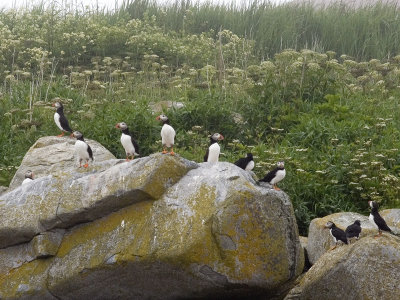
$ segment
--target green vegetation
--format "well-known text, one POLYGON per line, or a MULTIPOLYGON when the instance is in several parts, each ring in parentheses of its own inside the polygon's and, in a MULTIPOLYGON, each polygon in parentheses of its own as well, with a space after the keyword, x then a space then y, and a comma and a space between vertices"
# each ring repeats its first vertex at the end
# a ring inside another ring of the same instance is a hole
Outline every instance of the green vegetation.
POLYGON ((396 56, 400 22, 397 18, 398 10, 383 5, 357 10, 334 7, 318 10, 306 5, 294 8, 288 5, 274 6, 256 1, 246 8, 192 4, 188 1, 178 1, 167 7, 160 7, 149 1, 137 0, 125 4, 115 12, 89 9, 82 11, 66 8, 37 6, 24 10, 0 12, 0 21, 0 184, 7 186, 28 148, 40 137, 60 133, 53 121, 52 104, 55 98, 60 98, 73 128, 82 131, 86 137, 97 140, 119 157, 125 157, 114 124, 125 121, 135 135, 144 156, 160 150, 160 127, 151 108, 167 113, 177 133, 176 152, 186 158, 201 162, 211 133, 220 131, 225 137, 220 160, 232 162, 249 151, 254 152, 256 163, 255 173, 262 178, 278 160, 285 160, 288 175, 280 185, 292 198, 301 232, 305 233, 312 218, 340 211, 367 212, 367 200, 373 199, 388 207, 400 207, 399 165, 399 147, 400 121, 398 116, 400 89, 400 56, 396 56), (373 39, 377 24, 381 22, 380 39, 363 46, 365 33, 373 39), (309 41, 294 32, 298 30, 315 39, 309 41), (304 30, 315 27, 320 31, 319 36, 304 30), (185 107, 166 108, 172 103, 181 102, 185 107), (297 49, 310 48, 314 50, 282 50, 287 46, 297 49), (290 33, 298 37, 294 45, 290 33), (330 34, 332 38, 324 40, 322 36, 330 34), (295 26, 287 20, 298 20, 295 26), (365 59, 360 62, 350 56, 365 59))

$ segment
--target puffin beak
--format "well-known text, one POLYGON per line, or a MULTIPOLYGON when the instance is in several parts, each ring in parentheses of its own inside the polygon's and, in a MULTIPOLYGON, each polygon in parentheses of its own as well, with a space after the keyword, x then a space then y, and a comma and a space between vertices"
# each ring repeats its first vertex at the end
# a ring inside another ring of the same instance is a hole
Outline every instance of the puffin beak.
POLYGON ((224 140, 224 138, 222 134, 220 134, 219 140, 224 140))
POLYGON ((53 102, 52 107, 55 107, 55 103, 54 104, 53 102))
POLYGON ((119 124, 118 122, 115 126, 115 128, 120 128, 119 124))
POLYGON ((74 137, 74 134, 72 133, 71 132, 70 137, 74 137))
POLYGON ((160 116, 158 116, 157 115, 156 120, 160 120, 160 116))

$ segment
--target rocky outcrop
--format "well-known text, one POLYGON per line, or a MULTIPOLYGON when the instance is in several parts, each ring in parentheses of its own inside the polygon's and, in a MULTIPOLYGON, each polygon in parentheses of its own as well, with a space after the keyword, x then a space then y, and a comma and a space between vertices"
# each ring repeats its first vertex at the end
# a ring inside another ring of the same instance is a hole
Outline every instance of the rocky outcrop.
POLYGON ((333 246, 335 245, 333 238, 330 234, 329 229, 325 228, 325 224, 329 221, 334 222, 336 226, 344 230, 356 220, 360 220, 361 222, 362 231, 360 236, 362 237, 371 234, 376 233, 376 226, 369 221, 368 216, 364 216, 358 213, 346 212, 342 213, 337 213, 320 218, 313 219, 310 224, 306 250, 310 263, 313 264, 326 252, 333 246))
POLYGON ((339 299, 376 299, 385 300, 400 299, 400 291, 399 287, 400 277, 400 238, 394 236, 389 234, 383 234, 382 237, 376 238, 369 236, 363 238, 349 246, 339 247, 324 254, 303 277, 298 285, 287 295, 286 300, 303 299, 311 300, 314 299, 339 299))
POLYGON ((397 234, 400 234, 400 209, 388 209, 380 211, 380 215, 384 218, 386 222, 393 232, 397 234))
POLYGON ((66 177, 57 173, 40 178, 31 183, 29 188, 20 187, 0 197, 0 209, 7 214, 7 221, 0 220, 0 234, 3 248, 0 252, 0 265, 7 266, 0 269, 0 299, 26 298, 37 299, 161 299, 245 296, 264 294, 272 295, 281 294, 283 285, 297 277, 303 269, 304 255, 300 244, 292 206, 286 194, 274 190, 267 184, 261 186, 256 183, 250 174, 229 163, 207 163, 197 164, 178 157, 156 154, 126 163, 116 160, 100 170, 72 171, 66 177), (59 229, 62 237, 57 246, 59 229), (14 233, 14 239, 9 238, 10 232, 14 233))
MULTIPOLYGON (((78 165, 76 157, 74 159, 74 146, 76 139, 69 137, 46 136, 39 139, 36 142, 28 151, 24 157, 20 166, 10 184, 9 188, 13 189, 19 186, 24 179, 25 174, 28 169, 34 172, 36 178, 60 173, 60 170, 64 171, 75 170, 78 165)), ((105 148, 99 143, 93 140, 85 139, 92 149, 95 162, 91 170, 97 169, 97 171, 102 168, 101 162, 115 159, 114 155, 105 148)))
MULTIPOLYGON (((369 220, 369 217, 357 213, 349 212, 344 212, 340 213, 337 213, 320 218, 313 219, 310 224, 309 228, 309 232, 306 249, 308 258, 311 264, 313 264, 327 251, 334 245, 334 241, 329 232, 329 229, 325 228, 325 224, 329 221, 333 222, 340 228, 344 230, 356 220, 360 220, 361 222, 362 231, 360 237, 376 234, 378 233, 376 225, 369 220)), ((400 209, 389 209, 383 210, 380 213, 394 232, 400 232, 400 209)))

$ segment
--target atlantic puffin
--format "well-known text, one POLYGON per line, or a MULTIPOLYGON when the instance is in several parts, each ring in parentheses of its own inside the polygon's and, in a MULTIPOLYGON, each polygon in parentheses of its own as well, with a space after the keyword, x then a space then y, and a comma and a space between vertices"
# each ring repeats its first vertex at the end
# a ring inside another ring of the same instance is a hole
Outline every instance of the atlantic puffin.
POLYGON ((163 149, 162 153, 166 155, 167 151, 166 148, 171 148, 170 155, 174 155, 175 154, 173 150, 175 134, 175 131, 171 125, 169 125, 169 120, 167 116, 163 114, 162 114, 155 118, 162 122, 163 126, 161 130, 161 134, 162 140, 163 149))
POLYGON ((23 185, 33 181, 33 177, 34 175, 32 171, 30 170, 28 170, 25 174, 25 178, 22 183, 21 185, 23 185))
POLYGON ((77 140, 74 147, 75 149, 75 153, 77 154, 79 162, 79 167, 81 167, 82 165, 82 161, 86 160, 86 163, 82 167, 87 168, 89 159, 93 160, 93 153, 91 147, 85 142, 82 134, 78 131, 74 131, 72 135, 77 139, 77 140))
POLYGON ((277 190, 281 190, 275 185, 279 182, 285 178, 286 172, 284 167, 284 163, 283 161, 279 161, 277 164, 277 167, 268 173, 263 179, 259 180, 261 182, 266 182, 272 184, 274 189, 277 190))
POLYGON ((378 237, 382 235, 382 231, 386 231, 391 233, 392 231, 388 226, 385 221, 380 215, 378 211, 378 203, 374 201, 368 201, 369 207, 370 205, 371 211, 369 216, 369 220, 374 223, 375 223, 378 228, 379 234, 374 237, 378 237))
POLYGON ((68 121, 65 116, 63 111, 63 107, 62 103, 57 101, 58 102, 53 103, 52 107, 56 107, 57 110, 56 111, 54 115, 54 120, 56 124, 58 127, 62 132, 58 137, 60 137, 64 135, 64 132, 71 132, 72 134, 72 130, 69 125, 68 121))
POLYGON ((121 139, 120 139, 126 153, 126 160, 129 161, 129 156, 133 157, 130 159, 134 159, 134 155, 139 156, 139 147, 132 135, 129 131, 127 124, 123 122, 119 122, 114 126, 122 131, 121 139))
POLYGON ((205 156, 204 157, 204 162, 210 162, 214 163, 218 162, 219 158, 220 151, 220 147, 218 143, 218 141, 223 140, 224 138, 222 134, 218 133, 214 133, 210 138, 210 145, 206 152, 205 156))
POLYGON ((343 242, 344 244, 348 244, 346 236, 346 233, 341 229, 336 226, 332 221, 328 221, 325 225, 325 228, 329 228, 331 236, 334 238, 335 244, 330 250, 332 250, 336 248, 338 244, 339 241, 343 242))
POLYGON ((362 229, 361 228, 361 224, 359 220, 356 220, 355 222, 347 227, 345 231, 346 237, 347 240, 349 244, 351 244, 351 240, 354 238, 358 240, 362 229))
POLYGON ((241 158, 234 163, 237 166, 247 171, 251 171, 254 167, 254 162, 252 153, 247 153, 247 156, 243 158, 241 158))

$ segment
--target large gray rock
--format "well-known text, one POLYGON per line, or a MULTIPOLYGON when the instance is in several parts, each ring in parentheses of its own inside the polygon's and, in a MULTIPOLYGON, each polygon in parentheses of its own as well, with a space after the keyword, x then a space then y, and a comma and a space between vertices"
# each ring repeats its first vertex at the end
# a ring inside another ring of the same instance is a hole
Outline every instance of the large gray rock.
MULTIPOLYGON (((69 137, 63 137, 48 136, 38 139, 36 142, 28 151, 24 157, 20 166, 13 178, 10 184, 10 189, 14 189, 20 185, 24 179, 25 174, 28 169, 34 172, 36 178, 47 176, 53 174, 58 174, 61 170, 65 171, 74 169, 78 166, 77 159, 74 155, 74 146, 76 139, 69 137)), ((99 143, 93 140, 85 139, 92 149, 94 158, 94 167, 90 167, 99 170, 99 162, 115 159, 114 155, 105 148, 99 143)))
POLYGON ((329 221, 334 222, 336 226, 344 230, 356 220, 360 220, 361 222, 362 231, 360 236, 362 237, 371 234, 376 233, 376 226, 369 221, 368 216, 364 216, 358 213, 346 212, 342 213, 337 213, 320 218, 313 219, 310 224, 306 250, 310 263, 313 264, 326 252, 335 244, 333 239, 330 234, 329 229, 325 228, 325 224, 329 221))
POLYGON ((384 218, 386 222, 393 232, 397 234, 400 234, 400 209, 388 209, 380 211, 380 215, 384 218))
MULTIPOLYGON (((149 158, 148 164, 158 164, 163 159, 171 161, 168 167, 160 169, 152 180, 157 188, 144 189, 154 198, 138 202, 133 201, 130 205, 105 216, 80 225, 70 227, 65 235, 55 256, 27 262, 9 272, 0 271, 0 298, 59 299, 164 299, 247 296, 258 295, 263 292, 271 297, 282 292, 282 286, 297 277, 303 270, 304 259, 292 206, 286 194, 272 189, 269 185, 259 186, 248 173, 229 163, 202 163, 175 182, 169 180, 170 172, 181 168, 173 168, 181 159, 169 156, 156 155, 149 158)), ((130 172, 132 181, 137 181, 133 189, 148 177, 135 177, 130 172)), ((140 164, 139 160, 125 166, 140 164)))
POLYGON ((376 238, 369 236, 363 238, 349 246, 337 248, 324 254, 311 268, 300 281, 299 285, 292 289, 285 299, 288 300, 298 300, 305 299, 310 300, 329 299, 333 300, 352 299, 372 299, 387 300, 400 299, 400 290, 399 286, 400 278, 400 238, 394 236, 389 234, 384 234, 382 237, 376 238))
POLYGON ((55 228, 67 228, 77 224, 94 220, 126 206, 142 201, 158 199, 167 189, 175 183, 190 170, 197 167, 197 164, 180 158, 167 155, 156 154, 150 157, 146 157, 127 162, 120 160, 105 161, 97 164, 102 166, 99 171, 74 168, 61 169, 51 175, 36 179, 30 183, 18 187, 10 192, 0 196, 0 215, 5 216, 0 219, 0 248, 2 248, 30 240, 37 234, 55 228), (109 167, 103 171, 104 166, 109 167))

